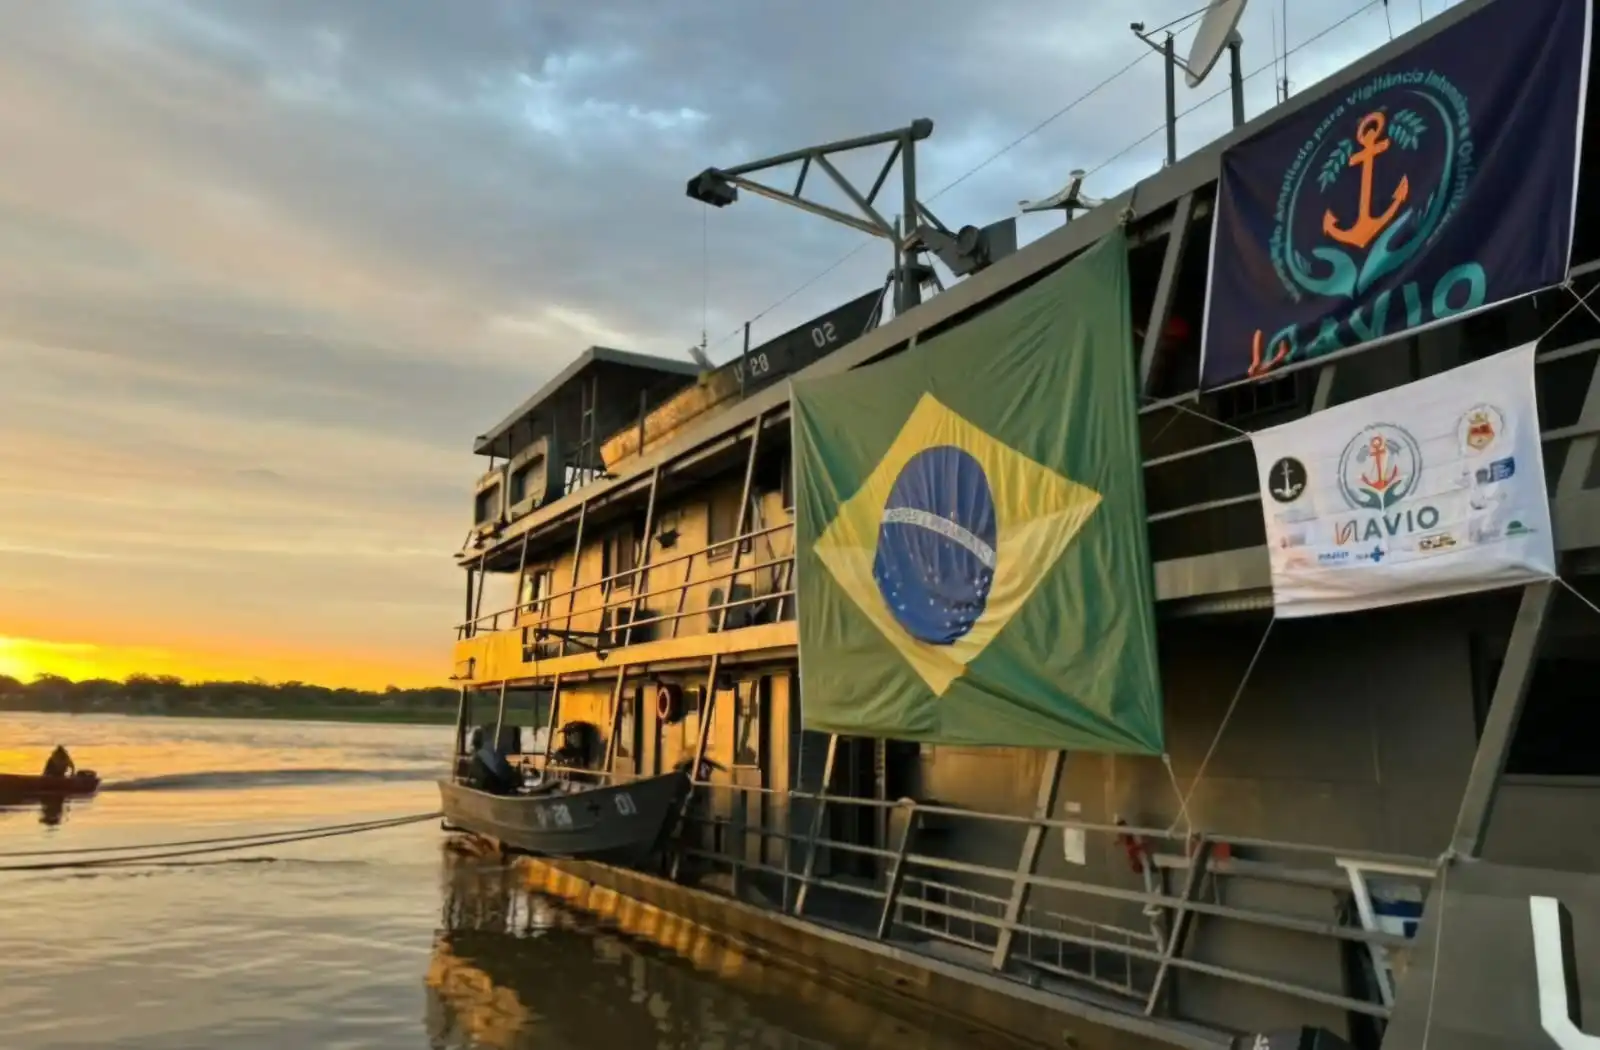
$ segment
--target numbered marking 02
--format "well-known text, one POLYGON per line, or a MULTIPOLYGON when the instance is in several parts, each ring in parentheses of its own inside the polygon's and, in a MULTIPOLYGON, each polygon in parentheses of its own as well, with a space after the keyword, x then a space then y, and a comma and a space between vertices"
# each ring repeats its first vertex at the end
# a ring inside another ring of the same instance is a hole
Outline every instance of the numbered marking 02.
POLYGON ((614 796, 614 805, 621 816, 632 816, 637 812, 635 803, 631 796, 625 792, 614 796))
POLYGON ((810 334, 814 347, 820 349, 838 341, 835 326, 832 321, 828 321, 811 329, 810 334))

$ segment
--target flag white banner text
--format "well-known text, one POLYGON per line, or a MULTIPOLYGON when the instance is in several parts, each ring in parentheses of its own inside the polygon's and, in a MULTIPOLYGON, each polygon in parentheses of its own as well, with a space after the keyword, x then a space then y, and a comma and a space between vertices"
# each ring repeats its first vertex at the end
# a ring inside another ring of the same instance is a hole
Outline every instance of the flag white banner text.
POLYGON ((1549 578, 1555 574, 1555 558, 1534 388, 1534 343, 1252 435, 1260 482, 1277 616, 1298 617, 1349 611, 1450 596, 1549 578))

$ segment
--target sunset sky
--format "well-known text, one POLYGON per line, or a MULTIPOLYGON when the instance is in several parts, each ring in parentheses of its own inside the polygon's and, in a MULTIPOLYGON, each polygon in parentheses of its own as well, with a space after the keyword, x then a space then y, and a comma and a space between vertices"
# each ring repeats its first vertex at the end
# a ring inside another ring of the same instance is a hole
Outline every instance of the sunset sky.
MULTIPOLYGON (((700 169, 933 117, 938 129, 918 155, 925 200, 1145 50, 1126 28, 1133 17, 1154 25, 1200 5, 1194 1, 927 0, 919 5, 813 0, 809 4, 538 0, 0 0, 0 436, 0 674, 122 677, 133 671, 374 686, 435 684, 444 677, 463 584, 451 560, 468 527, 472 440, 591 342, 677 356, 708 327, 719 360, 736 345, 719 339, 857 246, 861 235, 754 197, 714 214, 682 196, 685 180, 700 169)), ((1161 70, 1154 58, 936 200, 946 224, 989 222, 1061 187, 1071 167, 1095 168, 1161 124, 1161 70)), ((758 340, 880 283, 889 249, 872 246, 756 322, 758 340)), ((1293 56, 1289 77, 1301 88, 1390 38, 1384 7, 1376 6, 1293 56)), ((1092 175, 1087 192, 1109 196, 1159 167, 1163 139, 1156 134, 1092 175)), ((1295 46, 1363 5, 1364 0, 1294 0, 1287 38, 1295 46)), ((1274 2, 1257 2, 1244 22, 1246 70, 1270 65, 1274 2)), ((1225 130, 1229 106, 1221 97, 1182 122, 1180 148, 1193 149, 1225 130)), ((1272 104, 1271 69, 1249 82, 1252 114, 1272 104)), ((1388 14, 1397 33, 1417 24, 1419 7, 1396 2, 1388 14)), ((1186 108, 1227 84, 1221 74, 1179 100, 1186 108)), ((1029 219, 1027 238, 1056 221, 1029 219)))

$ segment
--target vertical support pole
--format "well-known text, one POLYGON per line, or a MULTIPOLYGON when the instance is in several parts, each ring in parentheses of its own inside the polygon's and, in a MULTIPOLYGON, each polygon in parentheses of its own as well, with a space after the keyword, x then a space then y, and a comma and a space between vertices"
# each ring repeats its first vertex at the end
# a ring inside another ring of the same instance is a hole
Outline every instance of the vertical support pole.
POLYGON ((1146 1016, 1154 1016, 1167 993, 1171 961, 1181 953, 1193 923, 1194 914, 1189 907, 1197 898, 1200 888, 1203 884, 1213 852, 1214 843, 1202 835, 1192 852, 1179 905, 1173 915, 1170 930, 1163 946, 1162 956, 1143 1010, 1146 1016))
POLYGON ((1553 581, 1541 581, 1525 587, 1460 805, 1450 847, 1460 857, 1473 858, 1479 856, 1492 811, 1498 784, 1523 708, 1556 587, 1553 581))
POLYGON ((1337 372, 1338 365, 1330 363, 1322 367, 1317 374, 1317 382, 1314 391, 1310 411, 1314 413, 1322 411, 1329 407, 1337 372))
POLYGON ((920 290, 915 271, 920 261, 918 251, 908 249, 920 222, 919 199, 917 191, 916 142, 908 136, 903 140, 900 157, 903 186, 902 195, 904 213, 897 241, 901 254, 901 283, 896 309, 897 317, 920 304, 920 290))
POLYGON ((575 534, 573 550, 573 563, 570 575, 567 612, 560 644, 560 652, 562 656, 568 655, 569 641, 575 604, 586 519, 587 504, 588 500, 584 499, 579 506, 579 518, 575 534))
POLYGON ((1166 142, 1166 165, 1170 166, 1175 164, 1177 159, 1176 129, 1177 114, 1176 109, 1176 78, 1177 60, 1175 54, 1174 35, 1169 32, 1166 36, 1163 49, 1165 72, 1166 142))
POLYGON ((559 672, 552 678, 551 700, 546 729, 547 729, 543 760, 543 770, 548 770, 554 742, 554 733, 559 724, 559 715, 561 676, 559 672))
POLYGON ((459 770, 459 761, 465 745, 467 717, 468 713, 467 687, 463 685, 459 692, 457 713, 455 727, 455 741, 450 764, 452 781, 455 781, 459 770))
MULTIPOLYGON (((999 930, 997 942, 991 958, 991 967, 996 970, 1004 970, 1009 961, 1014 941, 1014 931, 1011 927, 1020 922, 1031 890, 1031 877, 1035 872, 1047 829, 1042 824, 1031 824, 1026 832, 1005 913, 1005 925, 999 930)), ((1051 753, 1041 774, 1033 814, 1033 820, 1047 820, 1054 810, 1067 753, 1061 749, 1051 753)))
POLYGON ((740 366, 738 370, 741 398, 745 393, 746 387, 748 382, 749 356, 751 348, 751 321, 746 321, 743 326, 743 343, 740 366))
POLYGON ((887 939, 893 925, 893 917, 898 895, 903 884, 907 857, 913 837, 915 826, 919 816, 914 800, 905 809, 906 819, 895 858, 887 881, 884 904, 875 937, 880 941, 887 939))
POLYGON ((749 514, 753 478, 766 416, 762 411, 754 420, 750 446, 744 474, 735 533, 736 539, 722 607, 715 612, 716 631, 722 631, 726 622, 729 602, 733 601, 733 594, 745 545, 746 524, 749 514))
POLYGON ((521 544, 515 586, 512 628, 519 626, 523 611, 522 607, 524 583, 531 532, 524 531, 521 544))
POLYGON ((611 716, 607 742, 607 747, 603 769, 608 775, 612 772, 621 720, 622 702, 625 691, 625 682, 629 666, 624 664, 619 666, 617 680, 613 690, 611 716))
POLYGON ((794 914, 800 917, 804 912, 816 866, 817 843, 822 831, 828 794, 836 766, 839 739, 837 734, 830 734, 821 781, 816 792, 811 822, 806 843, 806 852, 799 889, 796 896, 794 914))
POLYGON ((692 552, 683 559, 684 568, 682 581, 679 588, 670 636, 674 638, 678 637, 680 624, 684 616, 687 593, 693 578, 693 564, 696 553, 692 552))
POLYGON ((469 565, 466 571, 466 578, 465 601, 463 615, 463 626, 459 634, 464 638, 472 638, 475 634, 473 620, 474 587, 476 571, 475 567, 469 565))
POLYGON ((502 679, 499 691, 495 731, 491 744, 493 750, 498 753, 504 721, 508 688, 508 680, 502 679))
POLYGON ((653 551, 652 538, 661 471, 661 467, 658 463, 652 470, 642 537, 639 550, 634 560, 636 568, 633 584, 634 598, 630 606, 629 621, 623 632, 622 645, 625 649, 632 642, 633 620, 639 616, 647 589, 648 571, 653 551))
POLYGON ((1230 91, 1232 103, 1233 128, 1241 127, 1245 123, 1244 92, 1243 86, 1244 82, 1241 57, 1241 41, 1236 37, 1229 41, 1228 48, 1230 59, 1230 91))
POLYGON ((487 589, 487 570, 486 566, 488 554, 487 548, 480 557, 478 573, 478 587, 471 615, 473 623, 472 631, 475 636, 477 632, 477 622, 481 614, 481 610, 484 594, 487 589))
MULTIPOLYGON (((685 821, 693 802, 700 770, 705 758, 710 731, 715 718, 716 683, 720 670, 721 654, 714 654, 711 659, 708 672, 705 703, 701 710, 693 765, 690 771, 690 779, 681 804, 676 822, 679 835, 685 830, 685 821)), ((680 849, 674 854, 670 876, 674 881, 678 876, 683 855, 680 849)))
POLYGON ((1177 281, 1190 230, 1195 195, 1191 192, 1183 195, 1177 202, 1170 225, 1165 253, 1139 359, 1139 392, 1144 398, 1151 395, 1156 355, 1171 316, 1177 281))

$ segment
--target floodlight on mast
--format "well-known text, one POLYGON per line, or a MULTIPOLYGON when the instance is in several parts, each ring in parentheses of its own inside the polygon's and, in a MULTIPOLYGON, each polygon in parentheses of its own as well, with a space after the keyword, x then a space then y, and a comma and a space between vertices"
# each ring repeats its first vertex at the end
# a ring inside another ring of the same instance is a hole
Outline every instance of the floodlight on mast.
POLYGON ((1191 88, 1197 87, 1211 71, 1224 49, 1229 52, 1233 123, 1236 128, 1244 123, 1243 77, 1241 63, 1242 38, 1236 29, 1249 0, 1212 0, 1208 5, 1149 31, 1143 22, 1131 23, 1130 30, 1143 42, 1163 56, 1165 68, 1165 84, 1167 165, 1177 161, 1176 132, 1176 70, 1184 69, 1186 83, 1191 88), (1177 58, 1172 27, 1204 12, 1186 59, 1177 58), (1159 43, 1153 38, 1157 32, 1165 36, 1159 43))

